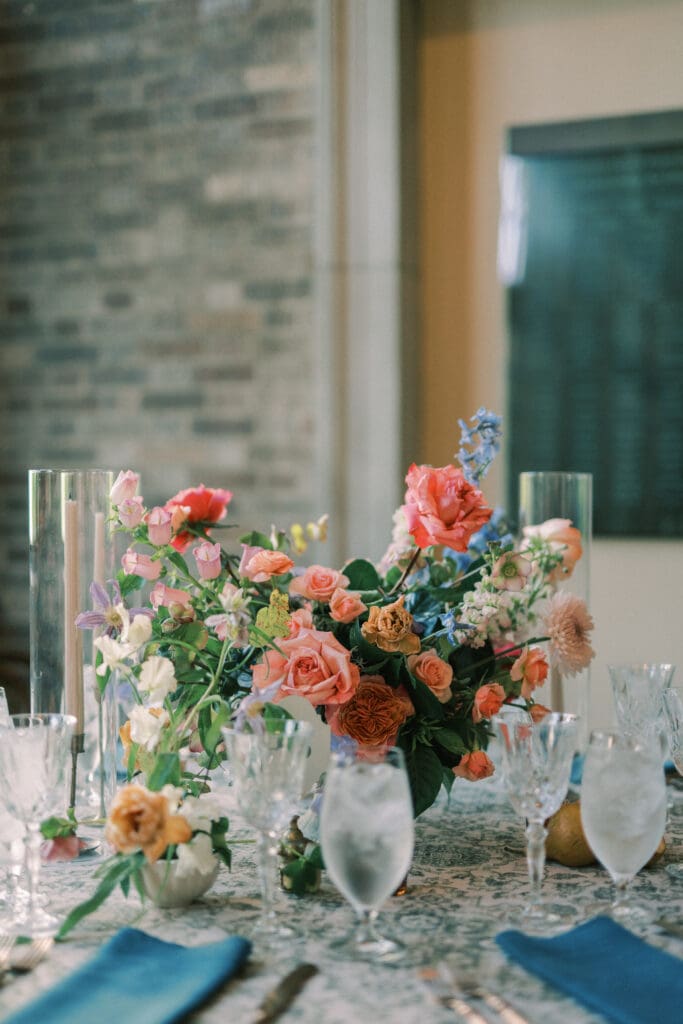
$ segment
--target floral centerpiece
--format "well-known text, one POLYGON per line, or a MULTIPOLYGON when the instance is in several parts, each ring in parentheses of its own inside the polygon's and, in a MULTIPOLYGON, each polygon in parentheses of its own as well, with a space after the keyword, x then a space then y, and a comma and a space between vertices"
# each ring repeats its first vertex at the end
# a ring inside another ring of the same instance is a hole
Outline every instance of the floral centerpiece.
MULTIPOLYGON (((219 728, 233 716, 240 722, 280 714, 278 703, 292 693, 306 699, 331 728, 334 744, 398 744, 404 751, 416 816, 432 805, 442 785, 450 789, 455 778, 482 779, 495 770, 486 752, 493 717, 505 702, 519 703, 537 719, 548 711, 533 700, 552 663, 563 673, 577 673, 591 660, 590 617, 582 601, 556 588, 557 579, 570 573, 581 552, 580 534, 568 521, 553 521, 529 532, 517 550, 502 514, 489 508, 479 485, 499 447, 500 419, 482 408, 462 428, 458 465, 409 467, 404 504, 395 512, 392 542, 379 564, 357 557, 338 569, 319 564, 296 566, 309 542, 325 540, 327 517, 314 524, 243 534, 232 548, 215 538, 226 525, 231 492, 202 486, 178 492, 163 505, 146 509, 135 472, 120 472, 111 495, 114 527, 130 534, 130 545, 109 591, 93 583, 93 609, 79 616, 78 625, 97 630, 98 676, 103 687, 114 674, 128 678, 135 703, 122 730, 129 780, 144 772, 148 800, 170 800, 164 821, 172 822, 209 787, 211 772, 223 758, 219 728), (128 599, 145 583, 151 585, 146 607, 128 608, 128 599)), ((195 840, 180 839, 171 826, 152 831, 153 841, 143 842, 135 827, 122 833, 113 823, 123 795, 112 809, 108 833, 121 857, 137 865, 166 851, 187 858, 195 840)), ((200 831, 215 842, 217 831, 212 827, 200 831)), ((218 850, 227 850, 224 829, 218 850)))

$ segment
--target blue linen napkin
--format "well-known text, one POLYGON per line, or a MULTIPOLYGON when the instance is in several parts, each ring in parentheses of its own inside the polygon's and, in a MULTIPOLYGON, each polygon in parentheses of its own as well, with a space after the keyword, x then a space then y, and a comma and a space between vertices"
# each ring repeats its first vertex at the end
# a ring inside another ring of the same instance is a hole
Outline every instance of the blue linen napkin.
POLYGON ((495 939, 506 954, 528 970, 616 1024, 642 1024, 680 1020, 683 1003, 683 961, 646 943, 608 917, 599 916, 563 934, 550 938, 534 938, 513 930, 502 932, 495 939))
POLYGON ((123 1024, 169 1024, 180 1021, 193 1009, 200 1005, 242 966, 251 951, 251 943, 238 935, 198 947, 186 947, 166 942, 132 928, 124 928, 105 944, 93 958, 49 990, 5 1020, 4 1024, 123 1024))

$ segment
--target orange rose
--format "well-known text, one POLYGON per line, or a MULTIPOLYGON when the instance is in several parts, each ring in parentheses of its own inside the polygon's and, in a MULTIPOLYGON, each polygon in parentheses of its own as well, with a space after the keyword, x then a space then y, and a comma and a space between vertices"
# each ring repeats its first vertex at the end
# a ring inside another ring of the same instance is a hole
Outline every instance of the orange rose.
POLYGON ((415 713, 415 709, 403 687, 395 689, 387 684, 382 676, 363 676, 353 697, 349 701, 338 708, 333 708, 327 719, 334 735, 347 735, 363 746, 391 745, 395 741, 398 730, 408 717, 415 713))
POLYGON ((504 688, 498 683, 484 685, 478 689, 475 695, 472 716, 474 722, 478 723, 484 718, 489 719, 499 711, 506 698, 506 694, 504 688))
POLYGON ((462 470, 452 465, 436 468, 426 465, 412 464, 406 477, 407 489, 403 508, 409 530, 419 548, 435 545, 442 545, 463 553, 467 550, 470 538, 477 531, 490 519, 493 510, 486 505, 482 492, 466 480, 462 470))
POLYGON ((453 770, 454 776, 465 779, 469 781, 477 781, 491 776, 495 772, 495 767, 486 753, 479 750, 463 755, 459 763, 453 770))
POLYGON ((407 660, 408 668, 411 673, 431 690, 440 702, 444 703, 451 698, 451 685, 453 677, 453 668, 441 658, 432 649, 416 655, 410 655, 407 660))
POLYGON ((331 569, 318 565, 311 565, 302 576, 295 577, 291 582, 289 588, 290 594, 302 596, 308 599, 324 603, 328 602, 337 588, 346 588, 349 584, 349 579, 339 571, 331 569))
POLYGON ((539 703, 535 703, 528 708, 528 712, 535 724, 541 721, 550 713, 551 709, 539 703))
POLYGON ((337 588, 332 595, 329 603, 331 619, 341 623, 350 623, 365 611, 368 610, 357 593, 347 591, 341 588, 337 588))
POLYGON ((548 663, 544 653, 540 648, 526 648, 513 664, 510 670, 511 681, 522 682, 521 695, 524 699, 529 700, 535 688, 543 684, 548 674, 548 663))
POLYGON ((165 851, 169 845, 187 842, 192 838, 192 830, 185 817, 170 814, 167 798, 161 793, 152 792, 139 785, 128 785, 121 789, 113 801, 105 831, 106 838, 120 853, 131 853, 141 849, 149 863, 155 862, 165 851))
POLYGON ((307 605, 306 607, 298 609, 290 614, 289 629, 290 636, 296 635, 305 629, 313 629, 313 621, 312 617, 311 606, 307 605))
POLYGON ((351 653, 330 632, 307 629, 302 629, 295 634, 278 642, 279 650, 270 650, 265 653, 261 662, 253 667, 253 686, 255 690, 267 688, 279 681, 280 686, 273 700, 277 701, 291 694, 303 696, 313 705, 345 703, 355 693, 360 676, 357 666, 351 662, 351 653))
POLYGON ((244 545, 244 554, 239 569, 239 575, 257 583, 266 582, 273 576, 283 575, 289 572, 294 566, 293 560, 283 552, 244 545))
POLYGON ((420 651, 420 638, 412 631, 413 617, 404 607, 404 595, 395 602, 383 607, 375 606, 371 607, 368 621, 362 625, 361 630, 362 634, 367 641, 376 645, 382 650, 389 652, 399 651, 404 654, 415 654, 420 651))

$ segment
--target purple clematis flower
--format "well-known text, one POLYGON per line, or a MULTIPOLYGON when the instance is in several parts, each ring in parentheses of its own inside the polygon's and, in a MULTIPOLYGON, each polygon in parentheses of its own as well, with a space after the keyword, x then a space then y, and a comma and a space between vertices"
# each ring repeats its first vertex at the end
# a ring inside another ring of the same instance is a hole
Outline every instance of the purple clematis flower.
MULTIPOLYGON (((90 592, 94 609, 80 613, 75 620, 76 627, 83 629, 101 629, 103 635, 113 636, 119 633, 124 624, 123 619, 119 610, 123 603, 119 586, 115 580, 110 580, 112 594, 111 598, 105 587, 96 581, 91 582, 90 592)), ((155 615, 153 609, 143 608, 133 608, 128 611, 132 620, 137 615, 145 615, 151 618, 155 615)))

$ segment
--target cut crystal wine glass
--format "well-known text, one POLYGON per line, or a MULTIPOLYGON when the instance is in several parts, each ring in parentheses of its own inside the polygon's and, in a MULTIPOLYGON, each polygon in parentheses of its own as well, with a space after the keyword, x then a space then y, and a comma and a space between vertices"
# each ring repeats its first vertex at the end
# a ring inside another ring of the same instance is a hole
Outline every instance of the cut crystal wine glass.
POLYGON ((527 861, 530 885, 529 899, 521 914, 521 922, 527 931, 544 933, 563 923, 562 908, 547 906, 542 897, 542 886, 545 863, 546 820, 558 810, 567 792, 577 733, 578 721, 575 715, 550 713, 537 723, 532 723, 523 711, 521 715, 494 717, 492 724, 501 742, 501 746, 506 790, 513 808, 526 819, 527 861))
MULTIPOLYGON (((671 687, 664 692, 664 704, 665 734, 668 746, 669 755, 679 775, 683 777, 683 689, 671 687)), ((675 879, 683 882, 683 862, 667 864, 666 871, 675 879)))
POLYGON ((5 930, 12 934, 32 936, 50 935, 58 929, 60 921, 40 906, 38 896, 40 869, 41 821, 52 813, 63 811, 66 794, 66 779, 71 737, 76 720, 73 716, 54 714, 12 715, 7 723, 0 723, 0 795, 8 812, 25 825, 25 860, 29 882, 28 899, 25 904, 17 905, 17 914, 5 930))
POLYGON ((633 664, 611 664, 607 666, 611 681, 613 697, 617 721, 620 731, 636 738, 642 738, 645 732, 664 732, 665 728, 663 696, 671 683, 675 667, 669 664, 643 663, 633 664))
POLYGON ((666 796, 662 754, 658 735, 652 734, 641 739, 618 732, 594 731, 591 735, 584 765, 581 798, 581 821, 588 843, 596 857, 609 873, 616 887, 615 898, 610 909, 611 915, 620 921, 631 922, 648 919, 651 915, 629 899, 629 886, 636 874, 651 858, 658 846, 664 831, 666 815, 666 796))
POLYGON ((321 846, 327 872, 335 885, 351 904, 357 915, 358 925, 352 936, 333 944, 334 948, 355 958, 388 961, 401 960, 407 951, 401 943, 378 932, 375 925, 379 907, 397 888, 408 872, 412 857, 414 838, 413 810, 409 784, 402 751, 394 747, 359 748, 354 751, 340 751, 333 755, 326 775, 320 826, 321 846))
POLYGON ((222 731, 225 742, 239 809, 246 822, 258 831, 259 872, 262 898, 260 919, 253 932, 253 937, 266 943, 292 934, 292 930, 278 920, 274 907, 274 891, 276 880, 279 841, 301 796, 305 763, 309 752, 312 729, 310 724, 291 719, 272 719, 265 723, 260 720, 254 723, 253 731, 224 727, 222 731))

